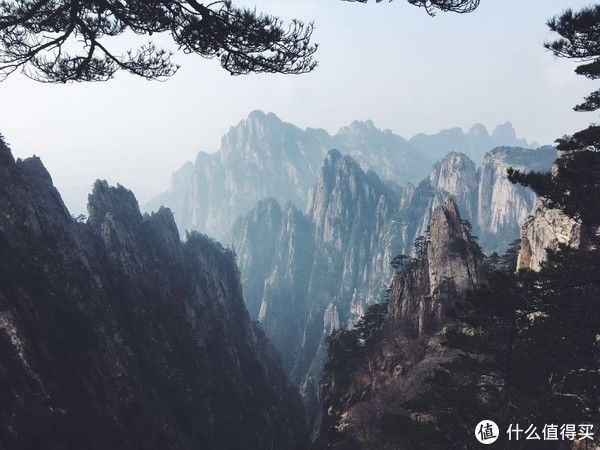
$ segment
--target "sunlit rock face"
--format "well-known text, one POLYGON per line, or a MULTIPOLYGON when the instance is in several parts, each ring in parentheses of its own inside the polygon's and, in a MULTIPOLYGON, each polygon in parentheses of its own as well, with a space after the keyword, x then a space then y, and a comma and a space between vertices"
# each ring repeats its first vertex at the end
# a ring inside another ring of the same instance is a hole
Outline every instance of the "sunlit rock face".
POLYGON ((289 449, 303 447, 306 438, 303 411, 297 391, 288 381, 277 355, 260 330, 252 322, 244 306, 240 281, 232 252, 204 236, 194 233, 182 244, 171 211, 164 209, 143 216, 132 193, 121 186, 113 187, 98 180, 89 199, 89 219, 83 223, 72 218, 38 158, 14 161, 8 148, 0 141, 0 334, 0 363, 3 395, 0 407, 0 444, 1 448, 170 449, 222 448, 227 449, 289 449))
POLYGON ((520 226, 532 212, 536 197, 532 191, 519 185, 511 184, 506 175, 506 170, 510 167, 526 171, 532 170, 545 171, 549 170, 556 156, 556 151, 550 147, 543 147, 536 150, 501 148, 495 149, 486 156, 480 171, 478 194, 477 224, 481 234, 480 239, 494 239, 506 241, 510 238, 514 239, 520 226))
POLYGON ((547 250, 556 251, 561 244, 576 248, 580 246, 582 239, 582 228, 580 223, 557 209, 548 208, 538 203, 532 215, 526 220, 521 229, 521 237, 520 250, 517 265, 517 269, 530 269, 536 271, 540 270, 543 262, 547 260, 547 250))
MULTIPOLYGON (((542 147, 538 149, 499 147, 487 153, 484 157, 481 165, 478 169, 473 161, 463 153, 451 152, 435 164, 427 180, 430 192, 426 193, 427 187, 422 183, 419 190, 421 195, 419 212, 418 225, 413 239, 424 233, 429 223, 433 209, 440 204, 444 195, 451 195, 455 198, 463 217, 471 223, 475 235, 479 238, 482 247, 486 253, 494 251, 502 252, 510 242, 518 237, 520 227, 531 213, 535 204, 536 196, 532 191, 519 185, 512 184, 507 177, 507 169, 511 167, 526 171, 532 170, 545 171, 550 169, 556 156, 556 151, 551 147, 542 147)), ((411 197, 415 195, 414 189, 408 189, 411 197)))
POLYGON ((474 332, 452 322, 453 313, 464 294, 479 285, 483 280, 482 269, 483 257, 460 214, 455 200, 448 196, 432 213, 429 237, 421 243, 414 259, 395 275, 390 287, 388 311, 367 342, 363 339, 355 343, 350 335, 334 337, 336 349, 328 361, 322 382, 322 419, 317 444, 317 448, 355 448, 360 449, 383 448, 419 448, 418 439, 413 439, 419 426, 435 428, 447 413, 447 401, 440 395, 471 382, 495 389, 501 388, 501 381, 490 376, 477 380, 478 373, 468 379, 463 374, 456 376, 449 367, 458 360, 459 353, 442 345, 449 333, 469 333, 474 332))
POLYGON ((427 242, 419 253, 414 268, 401 275, 396 275, 391 284, 389 312, 393 319, 415 329, 419 334, 438 329, 446 316, 448 309, 453 307, 452 301, 477 285, 481 282, 481 269, 482 255, 477 246, 470 236, 470 231, 461 218, 457 204, 450 196, 442 205, 436 207, 432 215, 427 242))
POLYGON ((477 205, 478 174, 476 164, 463 153, 452 152, 447 155, 439 162, 435 164, 429 176, 430 183, 436 189, 452 195, 460 207, 461 211, 468 217, 476 217, 477 205))
MULTIPOLYGON (((542 268, 543 263, 547 260, 548 251, 556 251, 561 246, 576 248, 591 246, 594 237, 600 236, 600 227, 583 226, 580 221, 567 215, 559 209, 548 207, 542 199, 537 202, 534 210, 521 227, 520 244, 520 250, 517 263, 517 269, 527 269, 538 271, 542 268)), ((552 175, 556 175, 559 168, 559 164, 554 164, 551 171, 552 175)), ((557 161, 566 155, 566 152, 558 152, 557 161)))

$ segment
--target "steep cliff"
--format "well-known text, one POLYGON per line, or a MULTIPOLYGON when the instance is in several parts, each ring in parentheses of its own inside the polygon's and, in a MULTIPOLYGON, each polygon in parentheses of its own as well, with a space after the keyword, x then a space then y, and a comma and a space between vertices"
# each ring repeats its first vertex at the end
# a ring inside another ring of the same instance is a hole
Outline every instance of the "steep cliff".
POLYGON ((412 241, 424 233, 431 219, 432 212, 443 200, 447 194, 455 198, 463 217, 471 223, 474 234, 478 236, 482 247, 487 254, 494 251, 503 252, 507 245, 519 236, 519 228, 533 210, 536 198, 531 191, 521 186, 512 184, 507 177, 507 169, 511 167, 525 170, 548 171, 557 153, 553 147, 542 147, 538 149, 499 147, 487 153, 478 169, 474 162, 463 153, 451 152, 435 164, 428 177, 415 188, 409 188, 401 204, 397 220, 406 224, 404 233, 409 233, 405 240, 410 246, 403 250, 406 254, 410 253, 412 241))
POLYGON ((379 280, 388 278, 390 274, 389 262, 396 248, 390 243, 384 242, 386 225, 397 207, 399 196, 396 190, 386 185, 373 172, 365 173, 353 159, 336 151, 329 151, 311 194, 307 215, 303 214, 290 203, 285 206, 278 231, 269 227, 271 214, 265 211, 282 211, 273 199, 259 203, 254 210, 236 222, 233 228, 232 244, 237 254, 243 278, 247 301, 251 305, 260 305, 258 317, 267 335, 282 354, 284 365, 293 378, 301 387, 310 412, 315 413, 320 373, 325 356, 324 343, 327 336, 334 330, 352 323, 363 313, 366 305, 381 300, 386 285, 379 280), (258 281, 252 274, 262 274, 258 281))
MULTIPOLYGON (((323 419, 316 447, 332 449, 371 449, 375 448, 444 450, 481 448, 474 434, 477 425, 484 417, 498 424, 500 431, 496 445, 502 448, 527 447, 529 442, 516 442, 514 434, 506 435, 511 423, 542 434, 543 424, 582 423, 597 427, 600 408, 600 350, 598 343, 600 316, 600 283, 597 275, 600 261, 597 248, 565 248, 548 256, 548 263, 538 272, 515 273, 511 253, 495 261, 487 259, 485 263, 452 201, 435 210, 430 228, 430 237, 418 245, 416 258, 402 262, 391 285, 388 304, 372 306, 351 330, 339 330, 329 338, 328 357, 322 384, 323 419)), ((589 437, 539 448, 558 448, 597 447, 598 436, 589 437)))
POLYGON ((414 270, 409 270, 401 276, 395 276, 391 284, 389 313, 392 319, 397 322, 402 322, 413 328, 419 335, 437 330, 447 317, 448 310, 454 307, 450 302, 481 282, 481 266, 483 255, 470 234, 470 230, 461 218, 459 211, 454 199, 448 198, 445 203, 434 210, 425 243, 417 252, 414 270))
MULTIPOLYGON (((490 153, 486 158, 486 164, 480 171, 465 154, 453 152, 435 164, 429 176, 417 186, 409 185, 400 190, 383 182, 372 172, 365 173, 357 162, 337 151, 329 151, 310 195, 305 216, 291 204, 286 205, 283 221, 280 205, 273 199, 259 202, 251 212, 237 221, 232 229, 231 242, 238 256, 247 305, 283 356, 284 366, 299 385, 309 408, 309 417, 318 401, 315 387, 325 356, 325 340, 332 330, 351 327, 365 312, 370 305, 381 302, 394 273, 389 263, 398 254, 412 255, 414 242, 417 238, 433 231, 429 226, 437 209, 451 194, 472 225, 474 235, 483 232, 477 219, 479 210, 512 209, 503 202, 519 202, 526 205, 531 195, 515 189, 510 196, 495 195, 492 204, 479 206, 480 174, 493 168, 492 191, 502 191, 497 185, 506 183, 506 164, 517 163, 523 165, 530 159, 541 165, 554 154, 553 149, 545 148, 534 151, 504 148, 490 153), (500 167, 494 166, 496 160, 504 161, 500 167)), ((517 217, 512 215, 514 234, 503 237, 490 234, 481 242, 487 251, 503 248, 518 235, 517 217)), ((461 226, 470 227, 465 221, 461 226)))
POLYGON ((577 249, 585 239, 581 224, 576 220, 568 216, 559 210, 546 207, 542 202, 538 202, 533 212, 521 226, 520 249, 517 264, 517 269, 530 269, 536 271, 540 270, 543 262, 547 260, 547 250, 556 251, 561 244, 577 249))
MULTIPOLYGON (((552 252, 557 250, 562 246, 577 249, 595 247, 597 238, 600 234, 600 226, 582 224, 581 220, 569 216, 559 209, 549 206, 544 199, 539 199, 533 212, 522 225, 520 239, 520 250, 517 263, 517 269, 528 269, 539 272, 544 262, 548 259, 548 251, 552 252)), ((552 177, 557 177, 562 158, 568 157, 569 152, 558 152, 557 158, 551 170, 552 177)))
POLYGON ((8 148, 0 142, 0 383, 3 387, 0 408, 0 447, 8 449, 32 448, 99 449, 295 448, 303 445, 305 428, 299 396, 285 376, 279 360, 261 332, 252 323, 244 306, 240 282, 232 253, 202 235, 192 234, 181 244, 172 214, 166 209, 143 216, 132 193, 120 186, 111 188, 106 182, 97 182, 89 199, 89 218, 86 224, 72 219, 39 158, 14 161, 8 148))
POLYGON ((429 448, 426 440, 419 441, 420 434, 414 431, 425 424, 433 426, 443 417, 444 412, 432 409, 422 411, 419 404, 420 399, 439 395, 429 382, 436 373, 448 370, 444 367, 456 357, 455 352, 442 346, 445 334, 456 328, 452 323, 458 304, 468 290, 475 288, 482 280, 482 255, 460 216, 455 202, 450 198, 434 210, 430 227, 430 237, 424 241, 415 258, 406 264, 402 272, 397 273, 391 284, 387 311, 371 309, 352 331, 338 331, 330 340, 329 357, 323 380, 323 419, 318 445, 324 448, 429 448))
MULTIPOLYGON (((543 147, 535 150, 500 147, 488 153, 480 170, 478 194, 478 206, 476 223, 478 227, 477 231, 484 247, 486 242, 506 243, 518 236, 520 226, 531 213, 535 204, 535 194, 530 190, 510 182, 507 177, 506 172, 509 166, 520 170, 546 171, 550 169, 556 156, 556 151, 551 147, 543 147)), ((493 250, 504 250, 497 243, 493 250)))
POLYGON ((476 217, 478 202, 477 194, 479 181, 477 168, 475 163, 463 153, 451 152, 438 162, 434 166, 429 176, 429 182, 435 189, 453 195, 460 209, 466 217, 472 218, 476 217))

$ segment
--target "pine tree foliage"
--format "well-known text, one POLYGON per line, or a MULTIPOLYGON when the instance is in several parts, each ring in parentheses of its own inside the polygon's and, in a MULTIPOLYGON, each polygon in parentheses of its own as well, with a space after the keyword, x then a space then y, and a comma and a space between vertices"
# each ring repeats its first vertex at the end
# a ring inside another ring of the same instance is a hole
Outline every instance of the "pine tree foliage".
MULTIPOLYGON (((175 47, 183 52, 218 59, 222 67, 233 75, 253 73, 272 73, 299 74, 312 71, 318 65, 313 58, 318 46, 311 42, 313 25, 296 20, 286 23, 279 18, 250 9, 236 6, 229 0, 202 3, 194 0, 0 0, 0 81, 18 70, 36 81, 59 83, 78 81, 105 81, 112 78, 120 70, 151 80, 161 80, 171 77, 180 67, 172 61, 173 52, 160 48, 151 40, 135 49, 115 50, 113 38, 128 33, 152 37, 158 34, 169 35, 175 47)), ((422 7, 432 16, 435 10, 463 13, 470 12, 477 8, 480 0, 406 0, 411 4, 422 7)), ((368 0, 345 0, 364 2, 368 0)))
MULTIPOLYGON (((600 265, 600 253, 596 250, 577 250, 564 247, 552 253, 539 273, 523 272, 519 274, 503 269, 491 272, 487 285, 469 294, 461 321, 479 332, 471 335, 457 334, 448 340, 447 345, 460 350, 470 361, 472 374, 494 373, 500 382, 494 395, 490 395, 493 404, 480 403, 480 413, 487 407, 494 410, 495 420, 506 426, 511 423, 542 426, 546 423, 589 423, 597 425, 600 414, 600 399, 597 394, 600 384, 600 350, 597 339, 600 335, 600 280, 597 276, 600 265)), ((474 393, 481 392, 477 386, 472 386, 474 393)), ((462 360, 456 367, 466 366, 462 360)))
POLYGON ((179 68, 171 59, 172 53, 158 47, 151 41, 134 50, 114 50, 115 37, 128 33, 147 36, 162 34, 169 35, 178 50, 206 58, 217 58, 224 69, 234 75, 256 72, 285 73, 304 73, 313 70, 317 64, 312 58, 318 46, 311 43, 313 25, 294 20, 287 24, 278 18, 246 8, 235 7, 229 0, 217 1, 205 4, 192 0, 1 0, 0 5, 0 80, 19 70, 32 79, 45 82, 104 81, 112 78, 119 69, 151 80, 169 78, 179 68))
MULTIPOLYGON (((407 2, 413 5, 424 8, 429 15, 435 15, 435 11, 438 10, 444 12, 469 13, 475 10, 479 6, 480 0, 407 0, 407 2)), ((369 0, 343 0, 345 1, 367 3, 369 0)), ((381 0, 376 0, 377 4, 383 1, 381 0)))
MULTIPOLYGON (((587 226, 600 225, 600 212, 598 208, 600 201, 600 126, 594 124, 589 127, 570 136, 565 136, 557 140, 557 148, 560 152, 552 174, 535 172, 526 173, 510 168, 507 175, 511 181, 532 188, 549 207, 561 209, 568 215, 580 221, 587 226)), ((584 63, 577 67, 576 73, 594 80, 600 79, 600 5, 583 8, 579 11, 567 10, 561 15, 551 19, 548 23, 549 28, 561 37, 544 45, 558 56, 577 60, 584 63)), ((574 109, 580 111, 596 111, 600 106, 600 90, 589 95, 585 102, 574 109)))
MULTIPOLYGON (((560 36, 559 39, 546 43, 546 47, 558 56, 577 60, 585 62, 577 67, 576 73, 591 79, 600 79, 600 5, 588 6, 576 12, 569 8, 559 16, 555 17, 548 21, 549 28, 560 36)), ((589 95, 583 104, 578 105, 575 109, 579 111, 594 111, 600 108, 600 89, 589 95)))

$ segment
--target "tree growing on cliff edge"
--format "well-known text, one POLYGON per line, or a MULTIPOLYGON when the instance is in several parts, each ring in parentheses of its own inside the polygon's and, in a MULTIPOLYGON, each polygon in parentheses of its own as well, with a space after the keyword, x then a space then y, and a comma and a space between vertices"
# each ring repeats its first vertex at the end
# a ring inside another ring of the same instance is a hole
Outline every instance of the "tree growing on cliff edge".
MULTIPOLYGON (((552 174, 535 172, 523 173, 514 169, 507 170, 510 181, 529 187, 537 193, 549 207, 561 209, 568 215, 582 221, 586 225, 600 225, 600 212, 598 208, 600 201, 600 126, 592 124, 591 126, 570 136, 565 136, 556 140, 560 156, 557 160, 552 174)), ((593 80, 600 79, 600 4, 584 8, 579 11, 566 10, 563 14, 548 21, 549 28, 561 37, 544 45, 557 56, 572 59, 582 62, 574 71, 578 74, 593 80)), ((576 111, 590 112, 600 110, 600 90, 596 90, 586 97, 585 101, 575 107, 576 111)))
MULTIPOLYGON (((158 34, 168 34, 177 48, 185 53, 218 59, 222 67, 233 75, 260 73, 300 74, 312 71, 317 63, 313 58, 318 46, 311 42, 313 25, 296 20, 286 23, 279 18, 249 9, 234 6, 230 0, 217 0, 206 4, 193 0, 0 0, 0 81, 19 70, 32 79, 43 82, 64 83, 71 81, 106 81, 122 70, 150 80, 161 80, 171 77, 180 67, 172 61, 172 53, 158 47, 151 41, 133 50, 115 50, 113 38, 128 33, 151 36, 158 34)), ((435 10, 458 12, 470 12, 478 6, 480 0, 406 0, 412 4, 424 8, 432 16, 435 10)), ((367 0, 345 0, 363 2, 367 0)))

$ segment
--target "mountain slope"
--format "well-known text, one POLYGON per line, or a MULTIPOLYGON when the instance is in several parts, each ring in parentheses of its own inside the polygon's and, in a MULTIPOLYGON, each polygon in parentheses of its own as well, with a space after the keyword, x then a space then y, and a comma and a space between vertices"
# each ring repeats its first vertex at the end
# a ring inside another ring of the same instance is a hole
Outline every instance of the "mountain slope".
POLYGON ((0 383, 3 387, 0 408, 0 448, 33 448, 98 449, 297 448, 304 441, 304 419, 299 397, 285 376, 276 355, 260 331, 252 323, 245 308, 233 255, 215 242, 195 233, 181 244, 172 214, 166 208, 150 215, 141 215, 133 194, 122 187, 110 187, 104 182, 97 182, 89 199, 89 221, 83 224, 71 218, 42 163, 36 158, 15 162, 8 148, 0 141, 0 353, 0 383))
POLYGON ((323 380, 323 407, 324 415, 318 443, 319 448, 439 448, 429 444, 426 432, 420 432, 419 427, 442 425, 446 413, 442 410, 420 411, 420 399, 438 396, 436 385, 430 386, 429 381, 437 372, 441 372, 456 356, 439 344, 462 295, 482 282, 482 256, 463 221, 453 200, 449 199, 434 210, 430 227, 431 233, 416 256, 393 280, 390 288, 389 303, 370 310, 353 331, 340 331, 331 337, 328 360, 323 380))
MULTIPOLYGON (((449 448, 472 449, 482 448, 473 435, 483 418, 497 423, 500 431, 496 445, 505 448, 527 448, 527 440, 512 432, 515 426, 544 435, 545 424, 582 423, 595 430, 598 424, 600 376, 598 338, 600 319, 600 284, 597 276, 600 260, 596 246, 576 249, 567 247, 546 256, 546 262, 538 272, 526 271, 515 274, 516 256, 511 252, 502 258, 483 261, 464 221, 460 219, 456 205, 449 201, 434 210, 428 239, 420 246, 415 258, 403 263, 390 286, 389 303, 372 306, 352 330, 337 331, 330 339, 322 386, 323 400, 323 420, 316 448, 339 449, 371 449, 376 448, 445 450, 449 448)), ((545 448, 597 447, 599 437, 588 434, 587 438, 567 439, 545 448)))
POLYGON ((232 245, 236 252, 243 277, 247 300, 254 308, 260 304, 259 319, 266 333, 283 356, 284 365, 294 381, 300 385, 309 409, 316 406, 318 393, 317 386, 324 355, 324 339, 331 331, 351 322, 363 312, 364 303, 354 302, 364 293, 381 291, 380 286, 373 287, 370 280, 377 280, 388 272, 389 255, 380 254, 381 249, 387 250, 380 239, 385 224, 395 210, 398 200, 398 193, 386 185, 373 173, 365 173, 355 161, 337 151, 329 151, 312 192, 307 215, 302 214, 290 202, 284 207, 280 230, 273 230, 267 225, 272 222, 268 211, 281 211, 274 200, 260 202, 253 211, 238 220, 233 228, 232 245), (266 234, 255 230, 270 230, 266 234), (257 281, 254 275, 263 274, 257 281), (261 256, 270 254, 270 260, 261 256))
MULTIPOLYGON (((231 242, 237 254, 247 303, 264 328, 266 333, 283 356, 284 366, 294 381, 300 385, 311 417, 316 418, 314 409, 319 400, 315 384, 326 356, 324 343, 328 335, 336 329, 351 327, 365 312, 369 306, 382 301, 394 272, 389 262, 398 254, 413 255, 413 242, 427 233, 434 213, 450 194, 468 213, 467 219, 473 221, 473 233, 486 232, 477 221, 479 211, 515 211, 502 202, 513 202, 523 205, 534 201, 529 193, 521 198, 521 190, 508 188, 509 195, 496 194, 486 205, 480 205, 480 171, 465 154, 451 153, 434 166, 429 176, 417 186, 407 186, 400 192, 382 181, 372 172, 365 173, 357 162, 337 151, 330 151, 320 171, 319 178, 312 189, 306 216, 289 203, 283 212, 275 199, 261 200, 250 213, 238 219, 232 229, 231 242)), ((541 165, 555 153, 550 147, 534 151, 504 148, 486 155, 485 171, 495 167, 495 161, 499 159, 505 164, 495 170, 490 190, 504 193, 500 171, 505 173, 508 162, 523 165, 531 158, 541 165)), ((490 232, 482 242, 488 249, 504 248, 518 236, 517 213, 506 218, 513 235, 498 236, 490 232)))

